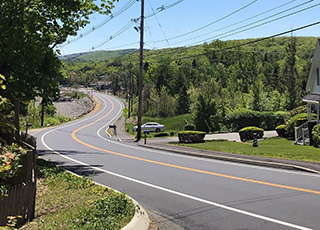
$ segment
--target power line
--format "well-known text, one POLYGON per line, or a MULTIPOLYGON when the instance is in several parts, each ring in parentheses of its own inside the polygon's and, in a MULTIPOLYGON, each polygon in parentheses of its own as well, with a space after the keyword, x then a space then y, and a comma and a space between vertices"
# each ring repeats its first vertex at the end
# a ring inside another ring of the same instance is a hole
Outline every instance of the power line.
MULTIPOLYGON (((136 23, 137 23, 141 20, 140 17, 139 18, 133 19, 132 19, 119 31, 113 35, 111 35, 108 39, 96 46, 93 46, 92 49, 93 50, 98 48, 104 45, 127 30, 133 26, 135 22, 136 23)), ((149 14, 145 16, 144 15, 144 19, 149 18, 156 15, 157 14, 174 6, 182 2, 184 0, 178 0, 173 3, 169 4, 165 6, 163 4, 160 8, 159 6, 156 11, 149 14)), ((136 27, 137 30, 140 28, 136 27)))
MULTIPOLYGON (((288 2, 263 12, 255 15, 251 17, 245 19, 229 25, 223 27, 213 31, 209 32, 206 33, 192 38, 177 42, 171 44, 177 44, 188 41, 193 40, 197 38, 202 37, 206 35, 208 35, 212 33, 220 31, 224 29, 229 28, 233 26, 237 25, 250 20, 254 18, 258 17, 273 11, 290 4, 293 2, 297 1, 296 0, 292 0, 288 2)), ((170 38, 169 38, 170 40, 172 39, 170 38)))
MULTIPOLYGON (((196 29, 183 34, 167 39, 170 40, 176 39, 181 37, 186 36, 193 33, 203 29, 207 27, 217 23, 237 13, 253 4, 259 0, 254 0, 248 4, 232 12, 227 15, 212 22, 208 24, 203 26, 196 29)), ((157 42, 162 42, 167 40, 160 40, 158 41, 154 41, 157 42)))
POLYGON ((192 45, 193 45, 207 41, 209 39, 211 40, 217 38, 221 39, 227 37, 243 32, 268 24, 293 15, 310 9, 316 7, 320 5, 320 3, 307 7, 302 9, 285 15, 268 21, 251 27, 247 28, 246 27, 253 25, 260 22, 278 15, 283 13, 289 10, 289 11, 296 8, 309 3, 313 1, 314 0, 309 0, 309 1, 298 5, 289 9, 282 11, 281 12, 270 16, 265 18, 246 25, 232 30, 213 37, 202 40, 195 43, 189 44, 192 45), (225 36, 220 36, 223 35, 225 36))
POLYGON ((130 0, 128 3, 119 10, 112 14, 105 20, 97 25, 92 27, 92 28, 82 34, 79 35, 75 38, 71 40, 69 40, 65 43, 61 45, 60 46, 60 47, 64 47, 79 40, 95 31, 96 31, 106 24, 114 18, 120 15, 126 11, 134 5, 138 0, 130 0))
MULTIPOLYGON (((248 28, 245 27, 249 27, 247 26, 253 25, 257 23, 273 17, 279 14, 280 13, 274 14, 272 15, 254 22, 248 24, 232 30, 210 38, 210 40, 219 39, 220 39, 243 32, 262 26, 267 24, 293 15, 310 9, 316 7, 320 5, 320 3, 313 5, 294 12, 285 15, 268 21, 248 28), (225 35, 226 36, 221 36, 221 35, 225 35), (246 28, 247 29, 242 29, 245 28, 246 28), (238 31, 237 32, 233 32, 236 31, 238 31), (239 31, 236 30, 241 30, 239 31)), ((309 0, 309 1, 290 8, 288 10, 291 10, 301 6, 308 3, 312 2, 314 0, 309 0)), ((202 42, 205 42, 209 39, 204 39, 206 40, 199 41, 188 45, 186 46, 190 46, 198 44, 202 42)), ((283 11, 280 12, 283 13, 287 11, 287 10, 285 10, 283 11)))
MULTIPOLYGON (((162 27, 159 20, 158 19, 157 15, 155 15, 155 17, 159 26, 166 41, 169 47, 170 47, 169 41, 168 40, 162 27)), ((148 2, 153 12, 154 12, 154 10, 149 0, 148 1, 148 2)))
MULTIPOLYGON (((320 21, 319 21, 303 26, 290 30, 273 35, 266 37, 258 39, 244 43, 228 47, 216 50, 217 51, 224 51, 236 48, 247 45, 259 42, 265 40, 284 35, 290 33, 307 28, 320 24, 320 21)), ((201 56, 206 55, 212 53, 210 52, 206 52, 200 54, 187 56, 174 59, 172 59, 172 61, 181 60, 198 57, 201 56)))

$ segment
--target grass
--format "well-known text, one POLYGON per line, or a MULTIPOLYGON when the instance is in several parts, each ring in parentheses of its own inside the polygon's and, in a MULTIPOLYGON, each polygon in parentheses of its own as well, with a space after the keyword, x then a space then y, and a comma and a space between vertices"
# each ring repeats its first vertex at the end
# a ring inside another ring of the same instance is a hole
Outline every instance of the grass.
POLYGON ((78 177, 60 169, 53 164, 40 159, 38 161, 39 175, 37 187, 36 210, 35 219, 31 222, 23 226, 22 229, 112 229, 119 229, 126 225, 132 218, 135 212, 135 207, 131 201, 126 198, 124 194, 120 194, 101 186, 94 184, 90 179, 78 177))
POLYGON ((274 138, 269 138, 258 142, 259 147, 252 147, 252 143, 250 142, 243 143, 233 142, 223 140, 219 140, 207 141, 203 143, 185 144, 176 144, 182 146, 201 149, 215 151, 227 152, 248 155, 249 155, 278 158, 295 160, 304 161, 316 162, 320 162, 320 149, 310 146, 306 146, 294 145, 294 141, 283 138, 276 137, 274 138))

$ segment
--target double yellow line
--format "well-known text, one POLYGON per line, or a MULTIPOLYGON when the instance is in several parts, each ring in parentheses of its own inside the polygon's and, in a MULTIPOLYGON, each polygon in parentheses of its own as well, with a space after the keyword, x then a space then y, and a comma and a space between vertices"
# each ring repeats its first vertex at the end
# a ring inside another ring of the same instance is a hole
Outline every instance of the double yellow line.
POLYGON ((79 128, 72 132, 72 138, 76 141, 87 147, 104 152, 115 155, 128 158, 145 162, 160 165, 174 168, 193 172, 216 176, 241 181, 249 182, 257 184, 265 185, 270 186, 287 189, 304 192, 315 194, 319 194, 320 196, 320 191, 302 188, 284 185, 273 183, 256 180, 239 177, 227 175, 225 174, 216 173, 208 171, 191 168, 177 165, 161 162, 133 156, 111 151, 94 146, 89 144, 82 141, 76 137, 76 133, 81 130, 94 124, 108 116, 113 110, 114 109, 114 105, 112 101, 108 98, 106 98, 111 104, 112 105, 111 109, 107 114, 91 123, 79 128))

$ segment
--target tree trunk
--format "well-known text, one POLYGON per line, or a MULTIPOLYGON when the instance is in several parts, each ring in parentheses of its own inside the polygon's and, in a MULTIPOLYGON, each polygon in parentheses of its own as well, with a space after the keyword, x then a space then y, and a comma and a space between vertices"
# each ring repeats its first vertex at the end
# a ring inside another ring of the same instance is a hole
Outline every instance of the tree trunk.
POLYGON ((15 118, 14 122, 15 130, 15 134, 16 142, 19 142, 20 140, 20 129, 19 120, 20 106, 19 99, 15 99, 14 102, 15 118))
POLYGON ((44 106, 45 106, 43 102, 41 105, 41 126, 45 125, 44 124, 44 106))

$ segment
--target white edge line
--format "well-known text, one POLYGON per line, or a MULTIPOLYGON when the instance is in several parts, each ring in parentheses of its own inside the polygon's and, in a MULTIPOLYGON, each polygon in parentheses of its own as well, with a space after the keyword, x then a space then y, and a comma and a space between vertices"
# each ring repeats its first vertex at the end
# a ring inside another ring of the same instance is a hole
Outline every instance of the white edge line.
MULTIPOLYGON (((311 228, 309 228, 297 225, 279 220, 268 217, 242 210, 234 208, 214 202, 197 197, 189 195, 176 191, 162 187, 149 183, 135 179, 103 169, 89 165, 89 164, 76 160, 67 156, 63 155, 49 147, 44 141, 42 137, 41 140, 43 144, 46 148, 54 153, 58 154, 60 156, 78 164, 83 165, 96 170, 127 180, 140 184, 156 189, 169 193, 200 202, 204 203, 224 209, 238 213, 256 218, 275 223, 281 225, 290 227, 302 230, 311 230, 311 228)), ((48 133, 50 132, 45 133, 43 137, 48 133)))

